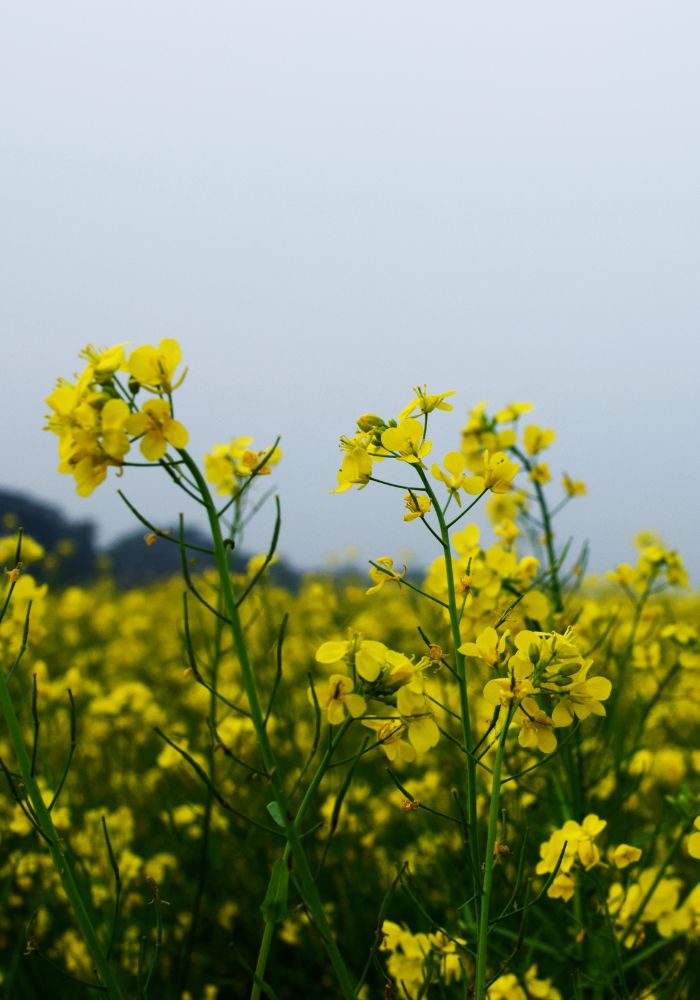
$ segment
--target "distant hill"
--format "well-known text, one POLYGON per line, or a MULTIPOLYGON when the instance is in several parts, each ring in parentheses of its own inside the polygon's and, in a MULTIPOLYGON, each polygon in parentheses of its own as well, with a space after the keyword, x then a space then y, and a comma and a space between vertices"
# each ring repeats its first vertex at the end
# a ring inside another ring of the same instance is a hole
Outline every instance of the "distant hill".
MULTIPOLYGON (((106 574, 113 578, 119 587, 124 589, 153 582, 160 578, 179 574, 181 570, 179 546, 159 537, 152 546, 145 542, 146 529, 137 529, 122 536, 106 548, 98 548, 96 544, 96 525, 90 521, 71 521, 55 506, 14 491, 0 489, 0 535, 12 534, 19 526, 46 549, 46 558, 32 569, 33 575, 56 586, 85 585, 106 574)), ((302 575, 286 562, 280 561, 270 568, 270 577, 279 584, 296 591, 302 575)), ((200 570, 215 564, 212 556, 188 550, 188 562, 193 570, 200 570)), ((187 531, 186 542, 203 548, 211 547, 210 539, 202 532, 194 529, 187 531)), ((231 558, 232 572, 243 572, 250 555, 234 551, 231 558)), ((174 530, 171 537, 176 538, 178 533, 174 530)))

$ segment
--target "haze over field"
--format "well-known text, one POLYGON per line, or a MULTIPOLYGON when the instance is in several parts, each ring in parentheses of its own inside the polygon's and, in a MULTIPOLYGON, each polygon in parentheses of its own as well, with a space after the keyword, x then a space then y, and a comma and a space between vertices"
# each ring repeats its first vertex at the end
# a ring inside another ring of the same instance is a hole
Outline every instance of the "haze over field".
MULTIPOLYGON (((251 434, 261 449, 281 432, 284 460, 274 475, 283 499, 282 552, 300 566, 313 566, 356 545, 358 560, 410 550, 424 563, 435 554, 431 538, 417 523, 403 524, 401 493, 385 490, 330 497, 339 461, 337 441, 365 410, 396 417, 419 382, 433 391, 458 390, 454 412, 433 419, 434 457, 456 447, 467 408, 485 398, 494 410, 516 398, 535 402, 534 421, 558 431, 551 467, 587 481, 590 493, 563 513, 558 533, 590 539, 596 571, 633 559, 631 539, 641 528, 655 528, 684 556, 696 584, 700 573, 700 544, 696 527, 698 395, 699 136, 696 123, 700 75, 697 57, 700 11, 696 3, 590 3, 580 10, 552 2, 490 6, 404 2, 288 5, 66 2, 7 6, 0 17, 2 36, 0 162, 0 300, 3 485, 58 502, 72 517, 98 519, 104 541, 133 527, 112 476, 88 501, 76 498, 72 478, 56 475, 56 439, 42 431, 45 398, 58 375, 71 376, 85 343, 156 343, 165 335, 179 338, 190 372, 177 401, 196 457, 227 437, 251 434)), ((155 471, 133 469, 118 483, 148 515, 172 522, 183 501, 155 471)), ((266 546, 265 517, 245 547, 266 546)))

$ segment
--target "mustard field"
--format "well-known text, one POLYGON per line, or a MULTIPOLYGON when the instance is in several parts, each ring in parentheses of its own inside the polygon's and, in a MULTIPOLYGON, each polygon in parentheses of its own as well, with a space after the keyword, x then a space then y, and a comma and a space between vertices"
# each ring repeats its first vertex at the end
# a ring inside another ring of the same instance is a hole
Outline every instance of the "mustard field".
POLYGON ((49 394, 47 429, 58 437, 60 472, 74 476, 78 495, 127 485, 131 474, 167 475, 208 518, 214 569, 198 569, 205 548, 188 540, 187 518, 170 534, 135 510, 147 546, 176 546, 183 574, 148 588, 119 591, 108 579, 88 588, 46 589, 41 544, 12 530, 2 538, 1 702, 0 977, 5 996, 200 998, 546 998, 692 998, 700 995, 700 746, 700 596, 690 591, 681 556, 650 532, 638 537, 628 565, 612 566, 604 581, 587 579, 584 552, 562 545, 556 530, 557 513, 587 491, 584 484, 551 468, 545 456, 555 431, 534 424, 529 403, 514 403, 492 413, 481 403, 469 412, 454 451, 437 455, 430 427, 458 403, 453 393, 417 388, 400 414, 365 413, 341 440, 339 470, 329 468, 329 490, 395 489, 400 515, 433 538, 435 561, 423 572, 379 552, 365 576, 312 575, 293 594, 276 585, 272 574, 279 529, 242 574, 229 568, 237 537, 284 458, 276 441, 261 450, 244 437, 215 446, 201 462, 188 453, 187 415, 173 404, 183 373, 179 345, 168 339, 154 348, 85 350, 83 373, 49 394), (469 518, 478 503, 491 524, 481 531, 469 518))

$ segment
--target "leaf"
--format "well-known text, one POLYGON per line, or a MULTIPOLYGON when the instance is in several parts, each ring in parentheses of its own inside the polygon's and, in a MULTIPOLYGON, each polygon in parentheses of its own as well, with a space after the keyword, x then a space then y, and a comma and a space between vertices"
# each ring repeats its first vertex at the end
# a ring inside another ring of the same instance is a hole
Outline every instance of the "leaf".
MULTIPOLYGON (((279 858, 274 864, 265 897, 261 905, 261 911, 266 922, 270 921, 277 923, 286 918, 288 914, 288 894, 289 872, 285 858, 279 858)), ((269 812, 273 813, 268 805, 269 812)))
POLYGON ((280 808, 276 801, 271 801, 266 807, 268 812, 276 824, 284 829, 285 823, 280 808))

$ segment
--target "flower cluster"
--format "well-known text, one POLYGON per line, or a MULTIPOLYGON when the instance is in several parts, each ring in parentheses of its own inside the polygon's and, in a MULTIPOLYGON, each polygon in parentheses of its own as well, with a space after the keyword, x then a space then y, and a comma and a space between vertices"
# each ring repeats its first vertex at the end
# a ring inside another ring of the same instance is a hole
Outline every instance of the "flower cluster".
POLYGON ((249 437, 234 438, 227 444, 215 445, 211 452, 204 456, 204 466, 206 479, 216 487, 217 494, 224 496, 235 496, 240 489, 243 482, 248 481, 255 475, 270 475, 271 467, 279 462, 282 456, 281 450, 276 444, 266 450, 256 451, 251 447, 253 438, 249 437))
POLYGON ((110 466, 121 470, 133 442, 139 440, 141 453, 148 462, 157 462, 164 457, 169 446, 180 450, 188 444, 188 432, 181 422, 174 418, 172 395, 182 382, 186 371, 176 379, 176 371, 181 361, 180 347, 174 339, 163 339, 157 347, 145 346, 136 349, 127 357, 122 344, 102 351, 88 346, 81 354, 88 364, 73 382, 61 379, 46 401, 51 411, 45 427, 59 437, 59 472, 74 475, 79 496, 88 496, 105 479, 110 466), (141 389, 151 395, 139 409, 134 398, 141 389))
POLYGON ((426 690, 425 670, 434 663, 428 656, 417 662, 375 640, 365 639, 361 633, 355 633, 346 641, 324 642, 316 652, 316 662, 330 666, 343 662, 352 675, 332 674, 318 697, 319 704, 331 724, 339 724, 348 715, 353 718, 365 717, 370 701, 376 702, 376 711, 362 720, 363 725, 375 732, 377 743, 390 761, 413 761, 417 754, 422 754, 438 744, 440 735, 426 690), (359 693, 354 690, 359 682, 359 693))
POLYGON ((463 980, 463 966, 462 948, 466 943, 462 938, 450 938, 441 930, 431 933, 415 933, 389 920, 384 920, 381 931, 381 950, 388 953, 387 966, 389 974, 398 986, 410 996, 423 995, 431 983, 446 985, 463 980))
POLYGON ((592 714, 604 717, 605 709, 602 702, 608 699, 612 690, 612 683, 603 676, 587 677, 594 660, 585 658, 577 647, 572 629, 563 634, 521 630, 510 640, 509 629, 499 637, 494 628, 487 628, 472 642, 464 643, 459 650, 466 655, 481 660, 491 667, 506 670, 503 675, 490 679, 486 684, 483 693, 486 702, 495 709, 507 709, 514 724, 519 725, 519 745, 551 754, 558 747, 554 729, 568 727, 575 719, 584 720, 592 714), (542 706, 554 706, 548 713, 542 706))

